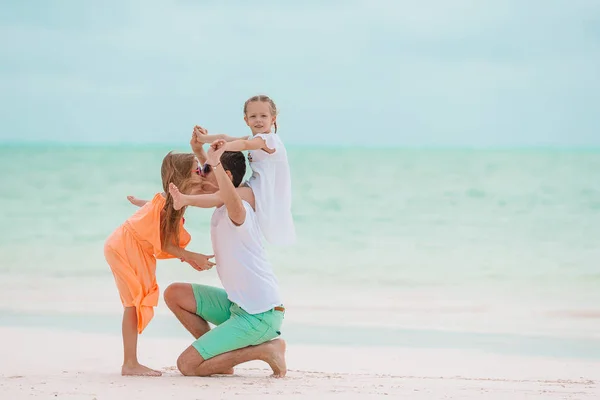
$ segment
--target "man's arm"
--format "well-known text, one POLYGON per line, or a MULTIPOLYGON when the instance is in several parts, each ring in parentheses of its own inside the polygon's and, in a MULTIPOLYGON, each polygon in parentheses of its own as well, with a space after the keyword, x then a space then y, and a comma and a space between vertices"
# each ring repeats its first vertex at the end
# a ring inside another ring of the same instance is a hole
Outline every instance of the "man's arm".
POLYGON ((217 140, 211 144, 208 154, 208 158, 207 162, 211 165, 219 187, 219 195, 227 209, 230 220, 237 225, 241 225, 244 223, 246 216, 246 211, 240 195, 234 186, 230 178, 225 171, 220 160, 226 148, 226 144, 225 140, 217 140))
POLYGON ((219 187, 220 198, 226 206, 229 217, 234 224, 241 225, 244 223, 246 215, 246 211, 241 198, 229 177, 224 170, 222 165, 220 162, 215 166, 213 166, 213 170, 217 179, 219 187))

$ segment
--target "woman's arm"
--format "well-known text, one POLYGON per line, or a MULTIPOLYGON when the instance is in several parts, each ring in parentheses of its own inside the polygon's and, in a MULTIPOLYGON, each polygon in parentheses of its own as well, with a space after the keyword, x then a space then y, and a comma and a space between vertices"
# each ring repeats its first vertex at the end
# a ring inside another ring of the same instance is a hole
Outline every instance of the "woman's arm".
POLYGON ((150 201, 147 200, 139 199, 135 197, 130 195, 131 196, 127 196, 127 200, 134 205, 140 207, 144 206, 144 205, 150 201))
POLYGON ((203 144, 205 143, 197 138, 200 134, 196 126, 193 131, 192 136, 190 140, 190 145, 194 153, 199 160, 202 165, 206 162, 207 158, 206 152, 204 151, 203 144))
POLYGON ((163 247, 163 251, 176 257, 180 259, 181 261, 186 262, 191 265, 195 269, 201 271, 209 269, 213 267, 215 263, 209 260, 215 256, 213 255, 205 255, 198 253, 192 252, 185 249, 177 246, 173 244, 165 244, 163 247))

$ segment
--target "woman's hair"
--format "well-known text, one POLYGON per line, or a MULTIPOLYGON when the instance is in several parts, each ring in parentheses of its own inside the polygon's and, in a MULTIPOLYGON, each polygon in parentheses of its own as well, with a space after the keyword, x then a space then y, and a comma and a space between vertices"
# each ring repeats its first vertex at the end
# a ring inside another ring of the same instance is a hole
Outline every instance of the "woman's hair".
POLYGON ((162 247, 169 242, 179 247, 179 224, 185 212, 186 206, 177 211, 173 207, 173 199, 169 192, 169 184, 172 182, 177 186, 181 193, 188 194, 191 190, 194 183, 191 177, 192 170, 195 158, 194 154, 188 153, 177 153, 169 152, 163 159, 161 170, 161 174, 163 190, 166 195, 166 201, 161 216, 160 226, 161 242, 162 247))
MULTIPOLYGON (((247 107, 249 103, 254 102, 268 102, 270 106, 270 111, 272 115, 273 116, 277 116, 278 112, 277 108, 273 100, 269 97, 265 95, 257 95, 250 98, 244 103, 244 107, 243 110, 245 116, 247 112, 247 107)), ((275 120, 274 125, 275 129, 275 133, 277 133, 277 123, 275 120)))

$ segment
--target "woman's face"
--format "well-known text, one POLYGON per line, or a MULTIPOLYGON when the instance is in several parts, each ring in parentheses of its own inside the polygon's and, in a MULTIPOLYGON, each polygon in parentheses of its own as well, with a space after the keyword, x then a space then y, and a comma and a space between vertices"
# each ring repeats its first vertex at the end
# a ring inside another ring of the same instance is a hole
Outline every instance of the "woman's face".
POLYGON ((196 161, 196 165, 198 165, 195 170, 196 175, 200 180, 201 193, 213 193, 218 191, 218 185, 216 177, 214 172, 211 166, 207 163, 201 165, 196 161))

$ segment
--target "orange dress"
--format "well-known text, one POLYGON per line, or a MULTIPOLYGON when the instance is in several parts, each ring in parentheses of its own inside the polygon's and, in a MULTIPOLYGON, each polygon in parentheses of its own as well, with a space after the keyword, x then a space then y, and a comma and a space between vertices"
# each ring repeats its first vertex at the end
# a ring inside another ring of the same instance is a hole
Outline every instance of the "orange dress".
MULTIPOLYGON (((158 304, 159 290, 156 280, 156 259, 176 258, 161 250, 160 229, 160 216, 166 200, 159 192, 147 203, 112 233, 105 242, 104 255, 114 275, 122 303, 126 307, 135 307, 137 313, 138 333, 142 332, 154 315, 154 307, 158 304)), ((191 239, 190 234, 183 228, 183 218, 180 225, 180 247, 186 247, 191 239)))

